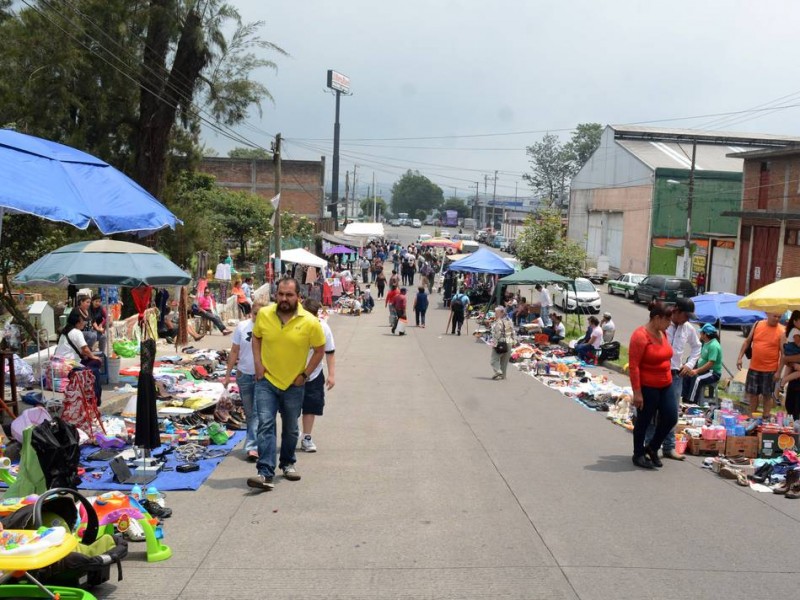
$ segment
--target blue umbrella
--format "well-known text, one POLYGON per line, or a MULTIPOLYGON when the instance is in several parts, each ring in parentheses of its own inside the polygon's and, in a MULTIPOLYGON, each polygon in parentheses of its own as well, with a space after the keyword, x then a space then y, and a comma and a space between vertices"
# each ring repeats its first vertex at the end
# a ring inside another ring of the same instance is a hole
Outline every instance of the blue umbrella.
POLYGON ((87 229, 92 223, 104 234, 132 232, 152 232, 167 227, 173 228, 182 222, 154 197, 128 177, 103 161, 71 147, 13 131, 0 129, 0 219, 4 212, 31 214, 51 221, 68 223, 80 229, 87 229))
POLYGON ((695 308, 696 322, 707 323, 714 323, 718 321, 723 325, 745 325, 752 324, 767 317, 764 312, 738 308, 738 302, 744 297, 730 293, 708 293, 692 298, 695 308))
POLYGON ((67 284, 91 286, 117 286, 136 287, 140 285, 160 286, 169 285, 187 285, 192 278, 167 258, 150 248, 137 244, 113 240, 99 240, 69 244, 42 257, 27 267, 14 278, 15 282, 22 284, 30 283, 67 284))

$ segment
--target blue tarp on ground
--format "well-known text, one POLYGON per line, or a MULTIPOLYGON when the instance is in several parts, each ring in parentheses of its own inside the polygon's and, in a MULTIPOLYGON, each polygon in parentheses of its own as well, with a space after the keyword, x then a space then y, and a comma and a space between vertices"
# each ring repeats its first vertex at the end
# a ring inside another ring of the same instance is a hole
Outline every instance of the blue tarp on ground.
POLYGON ((514 268, 504 261, 502 257, 485 248, 481 248, 472 254, 451 264, 449 270, 473 273, 484 273, 502 275, 508 275, 514 273, 514 268))
POLYGON ((92 222, 104 234, 128 232, 151 232, 167 227, 173 228, 181 222, 159 201, 127 176, 101 160, 71 147, 6 129, 0 131, 0 211, 30 214, 52 221, 68 223, 80 229, 86 229, 92 222))

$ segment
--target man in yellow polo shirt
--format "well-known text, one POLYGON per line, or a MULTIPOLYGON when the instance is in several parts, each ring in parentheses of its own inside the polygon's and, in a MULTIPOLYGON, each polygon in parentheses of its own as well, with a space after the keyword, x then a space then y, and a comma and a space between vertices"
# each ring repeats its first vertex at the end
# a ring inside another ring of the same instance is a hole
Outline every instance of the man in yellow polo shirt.
POLYGON ((265 490, 272 490, 276 463, 276 414, 280 411, 282 422, 281 445, 278 465, 287 480, 295 481, 301 478, 294 465, 296 461, 295 451, 299 435, 298 423, 303 403, 305 382, 324 357, 325 336, 318 318, 305 310, 299 302, 299 283, 294 279, 281 279, 277 287, 277 302, 260 310, 254 323, 252 344, 255 366, 254 408, 258 417, 257 442, 258 450, 257 475, 246 480, 249 487, 265 490), (310 348, 314 352, 307 363, 310 348))

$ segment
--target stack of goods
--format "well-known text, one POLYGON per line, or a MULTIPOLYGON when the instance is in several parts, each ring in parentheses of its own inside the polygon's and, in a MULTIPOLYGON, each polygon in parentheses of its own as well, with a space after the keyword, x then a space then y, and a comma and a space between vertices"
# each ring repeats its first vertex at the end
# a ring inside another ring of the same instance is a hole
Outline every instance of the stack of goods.
POLYGON ((44 365, 42 374, 43 382, 43 388, 47 390, 59 392, 64 392, 68 382, 68 377, 73 368, 80 366, 77 362, 60 358, 54 356, 44 365))

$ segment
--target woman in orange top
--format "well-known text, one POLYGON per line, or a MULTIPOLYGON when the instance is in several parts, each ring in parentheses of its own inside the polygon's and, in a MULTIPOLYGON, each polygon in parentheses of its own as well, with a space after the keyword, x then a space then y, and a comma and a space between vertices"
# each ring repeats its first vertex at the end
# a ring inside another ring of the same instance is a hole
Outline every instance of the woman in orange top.
POLYGON ((237 296, 237 303, 240 309, 245 316, 249 315, 251 311, 250 303, 244 290, 243 289, 241 279, 235 280, 230 294, 237 296))
POLYGON ((673 309, 655 301, 650 304, 650 318, 647 324, 636 329, 632 335, 629 346, 629 371, 633 395, 633 404, 638 409, 633 432, 633 463, 639 467, 649 469, 663 466, 658 456, 658 452, 665 438, 676 424, 677 420, 673 402, 670 396, 672 379, 670 363, 673 352, 672 346, 667 338, 666 332, 671 320, 673 309), (644 445, 648 426, 657 414, 657 419, 655 432, 648 447, 644 445))

